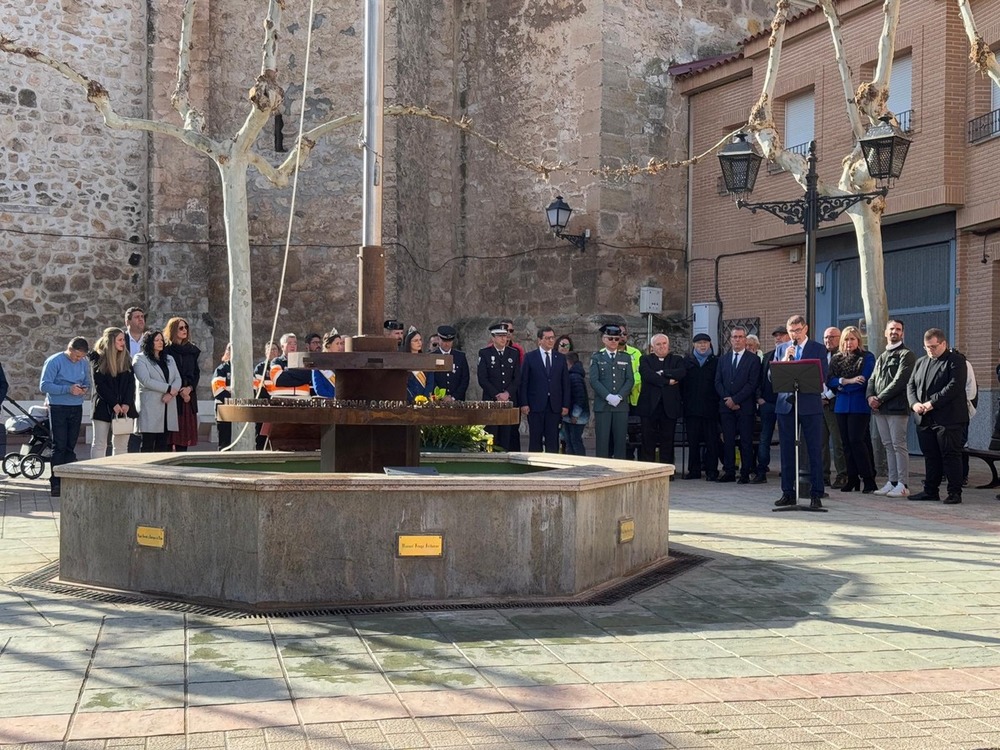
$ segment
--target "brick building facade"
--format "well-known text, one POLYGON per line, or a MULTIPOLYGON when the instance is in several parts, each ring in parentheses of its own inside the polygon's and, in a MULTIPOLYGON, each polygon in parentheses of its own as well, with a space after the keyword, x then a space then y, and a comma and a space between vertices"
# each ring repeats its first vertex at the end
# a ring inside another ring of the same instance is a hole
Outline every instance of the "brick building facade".
MULTIPOLYGON (((968 42, 954 6, 922 1, 904 3, 899 23, 889 104, 913 139, 902 177, 891 189, 882 225, 889 314, 905 319, 909 346, 919 351, 923 331, 932 324, 942 327, 975 368, 982 392, 979 413, 972 426, 972 444, 988 444, 995 409, 997 345, 1000 334, 1000 204, 992 178, 1000 164, 1000 98, 968 62, 968 42)), ((721 187, 718 161, 710 158, 691 168, 689 296, 692 304, 719 303, 721 320, 757 319, 765 335, 792 313, 804 311, 803 233, 769 215, 739 211, 721 187)), ((786 28, 774 105, 775 121, 786 147, 801 146, 791 131, 816 139, 820 180, 835 184, 853 143, 828 27, 821 11, 799 14, 786 28)), ((739 54, 682 72, 677 83, 690 102, 691 153, 700 153, 745 121, 761 90, 768 57, 768 34, 746 39, 739 54)), ((817 339, 824 327, 862 320, 855 233, 849 221, 843 217, 820 229, 817 256, 817 339)), ((882 20, 882 3, 871 0, 843 0, 839 3, 846 57, 854 72, 853 88, 873 75, 882 20)), ((803 190, 784 172, 769 170, 764 164, 751 201, 799 198, 803 190)), ((972 6, 987 44, 1000 45, 999 1, 977 0, 972 6)))

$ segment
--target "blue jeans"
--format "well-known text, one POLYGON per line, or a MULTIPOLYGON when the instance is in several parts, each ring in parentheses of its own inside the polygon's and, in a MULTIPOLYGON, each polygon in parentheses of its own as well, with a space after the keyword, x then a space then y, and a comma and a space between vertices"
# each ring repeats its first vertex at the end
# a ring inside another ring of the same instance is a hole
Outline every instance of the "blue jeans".
POLYGON ((565 432, 567 445, 566 448, 567 454, 585 456, 586 452, 583 440, 584 424, 576 424, 563 421, 563 428, 565 432))
POLYGON ((769 466, 771 458, 771 445, 776 424, 775 405, 766 401, 758 406, 761 422, 761 429, 758 447, 756 468, 757 474, 766 474, 769 470, 769 466))
MULTIPOLYGON (((77 461, 75 450, 79 437, 82 421, 83 406, 49 405, 49 418, 53 449, 51 464, 52 468, 77 461)), ((50 485, 54 490, 59 488, 59 480, 53 473, 50 485)))

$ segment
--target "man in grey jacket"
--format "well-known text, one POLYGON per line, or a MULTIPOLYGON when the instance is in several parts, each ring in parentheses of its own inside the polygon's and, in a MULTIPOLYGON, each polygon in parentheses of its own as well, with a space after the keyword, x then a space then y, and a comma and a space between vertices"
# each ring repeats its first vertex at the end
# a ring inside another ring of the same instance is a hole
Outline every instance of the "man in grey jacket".
POLYGON ((873 494, 894 498, 908 497, 908 457, 907 434, 910 410, 907 398, 907 385, 913 372, 916 355, 904 345, 904 326, 901 320, 889 319, 885 331, 886 349, 878 358, 872 375, 867 384, 867 397, 881 441, 886 448, 888 479, 885 485, 873 494))

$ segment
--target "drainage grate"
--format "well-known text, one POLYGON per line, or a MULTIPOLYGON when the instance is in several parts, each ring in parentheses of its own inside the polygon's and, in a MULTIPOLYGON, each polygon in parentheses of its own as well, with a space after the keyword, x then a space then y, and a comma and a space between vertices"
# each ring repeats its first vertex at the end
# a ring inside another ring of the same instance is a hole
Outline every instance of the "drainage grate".
POLYGON ((610 605, 664 582, 706 561, 707 557, 673 551, 665 562, 583 597, 489 601, 468 601, 432 603, 353 605, 309 608, 253 610, 202 604, 159 596, 103 590, 58 581, 59 567, 58 561, 11 581, 10 586, 50 592, 96 602, 142 606, 158 609, 232 619, 275 617, 289 618, 314 617, 350 616, 397 613, 450 611, 581 606, 585 607, 610 605))

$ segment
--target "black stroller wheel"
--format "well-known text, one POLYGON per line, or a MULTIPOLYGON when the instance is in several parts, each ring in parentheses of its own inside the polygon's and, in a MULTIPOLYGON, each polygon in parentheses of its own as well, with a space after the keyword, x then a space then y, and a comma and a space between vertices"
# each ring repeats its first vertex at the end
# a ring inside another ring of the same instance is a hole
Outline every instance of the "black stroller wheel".
POLYGON ((18 453, 9 453, 3 458, 2 465, 3 472, 9 477, 14 478, 20 476, 21 471, 20 467, 22 456, 18 453))
POLYGON ((45 461, 38 455, 29 454, 24 456, 21 460, 20 465, 21 472, 26 478, 34 480, 40 478, 44 471, 45 461))

